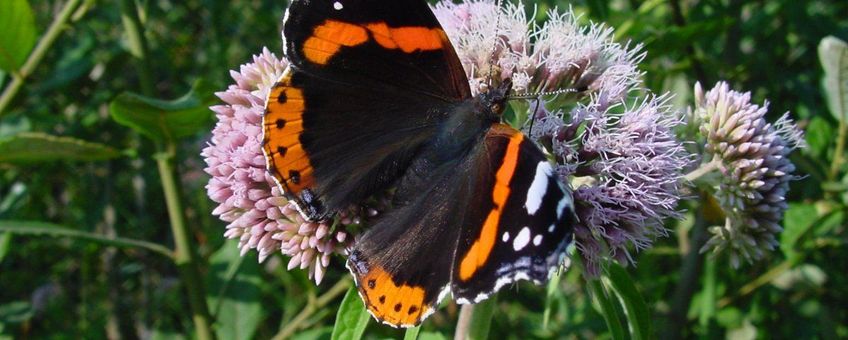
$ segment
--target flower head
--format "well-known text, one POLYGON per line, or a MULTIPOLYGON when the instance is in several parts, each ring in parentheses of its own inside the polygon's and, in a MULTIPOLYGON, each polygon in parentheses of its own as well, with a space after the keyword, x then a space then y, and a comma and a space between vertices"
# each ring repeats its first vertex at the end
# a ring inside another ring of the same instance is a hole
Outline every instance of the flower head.
POLYGON ((722 174, 715 188, 715 196, 726 216, 724 225, 710 228, 713 236, 701 250, 727 251, 734 267, 738 266, 741 259, 751 262, 760 259, 778 244, 775 236, 782 230, 780 223, 787 206, 784 199, 791 180, 795 179, 794 166, 787 157, 792 150, 803 146, 803 135, 785 113, 774 125, 765 121, 768 103, 761 106, 751 103, 751 95, 730 90, 727 83, 720 82, 706 94, 699 83, 695 86, 696 106, 695 118, 700 122, 700 132, 706 139, 705 149, 710 160, 722 174))
POLYGON ((641 83, 642 74, 636 66, 644 57, 641 46, 622 45, 613 41, 613 29, 600 24, 579 25, 579 17, 571 10, 563 12, 553 9, 549 12, 547 21, 540 26, 536 25, 532 16, 528 19, 522 3, 507 3, 499 9, 493 0, 472 0, 457 4, 450 1, 442 1, 435 5, 434 11, 458 53, 472 86, 472 93, 485 91, 491 77, 494 86, 504 79, 511 78, 516 92, 540 92, 571 89, 595 93, 603 91, 613 99, 620 99, 641 83))
POLYGON ((595 96, 589 104, 582 104, 567 114, 544 112, 538 132, 534 131, 534 137, 550 140, 554 153, 559 163, 558 174, 574 186, 574 195, 579 222, 575 227, 576 243, 590 276, 598 276, 603 258, 611 258, 625 264, 633 262, 630 251, 648 248, 656 237, 667 235, 662 222, 667 218, 680 217, 675 207, 680 199, 680 182, 682 171, 690 165, 693 158, 676 138, 673 129, 684 122, 666 103, 669 96, 655 96, 640 100, 632 105, 612 103, 602 96, 595 96))
POLYGON ((225 237, 238 240, 242 255, 253 249, 258 250, 259 262, 278 250, 291 257, 288 264, 289 269, 296 267, 309 270, 309 277, 320 283, 332 253, 341 253, 350 240, 343 226, 354 222, 355 214, 342 213, 342 223, 335 227, 331 226, 332 221, 317 223, 305 221, 281 192, 265 169, 265 160, 262 150, 262 116, 265 105, 264 100, 271 86, 281 76, 288 63, 263 48, 262 54, 253 57, 253 63, 242 65, 239 72, 232 71, 231 75, 236 82, 225 91, 216 94, 225 104, 211 107, 218 119, 210 143, 201 153, 207 164, 205 171, 212 176, 206 187, 210 198, 218 204, 212 213, 228 223, 225 237))

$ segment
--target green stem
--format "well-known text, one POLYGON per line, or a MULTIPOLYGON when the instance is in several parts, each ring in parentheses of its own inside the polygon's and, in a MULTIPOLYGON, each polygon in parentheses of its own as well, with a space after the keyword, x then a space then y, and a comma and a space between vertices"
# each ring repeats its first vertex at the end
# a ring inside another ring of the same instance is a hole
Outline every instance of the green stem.
POLYGON ((151 74, 148 59, 149 50, 147 40, 144 36, 144 29, 138 14, 138 9, 134 0, 120 0, 120 6, 122 14, 121 16, 124 28, 126 30, 130 52, 133 56, 138 72, 139 81, 143 95, 154 96, 155 92, 153 84, 149 74, 151 74))
POLYGON ((720 160, 716 159, 704 164, 703 164, 698 168, 687 174, 683 177, 689 182, 692 182, 703 176, 712 172, 718 169, 721 164, 720 160))
POLYGON ((0 221, 0 232, 8 232, 14 234, 43 235, 58 237, 65 237, 90 241, 120 248, 142 248, 170 258, 174 258, 174 254, 170 249, 158 244, 145 241, 131 239, 118 237, 111 237, 99 234, 63 227, 48 223, 24 221, 0 221))
POLYGON ((272 339, 276 340, 287 339, 304 324, 309 317, 340 295, 346 292, 351 284, 351 280, 348 277, 338 282, 325 293, 316 299, 309 301, 302 311, 297 316, 275 335, 272 339))
POLYGON ((717 302, 717 307, 722 308, 727 306, 736 298, 744 296, 753 292, 757 289, 771 282, 779 276, 794 267, 796 264, 800 263, 803 258, 802 256, 795 256, 779 264, 757 278, 741 287, 735 296, 727 297, 723 298, 717 302))
POLYGON ((164 152, 158 153, 155 157, 158 167, 170 220, 171 228, 175 243, 175 263, 179 269, 181 276, 186 288, 198 339, 205 340, 214 338, 211 328, 210 315, 205 297, 203 283, 198 264, 197 258, 193 251, 185 221, 184 212, 178 189, 174 168, 172 161, 175 156, 175 145, 169 141, 164 152))
POLYGON ((698 282, 703 262, 703 256, 699 250, 705 243, 707 239, 707 234, 706 221, 699 215, 692 229, 689 243, 690 245, 688 253, 684 255, 681 271, 680 279, 677 284, 671 303, 668 319, 667 327, 664 335, 660 338, 680 338, 687 322, 687 315, 692 297, 698 286, 698 282))
POLYGON ((491 328, 491 323, 497 304, 497 295, 493 295, 486 300, 476 304, 466 304, 461 307, 454 338, 456 340, 482 340, 487 339, 491 328))
POLYGON ((839 120, 838 136, 836 142, 836 147, 833 161, 832 162, 828 178, 831 181, 836 181, 838 174, 844 160, 844 158, 846 139, 848 139, 848 122, 844 119, 839 120))
POLYGON ((29 77, 58 37, 62 30, 66 28, 66 24, 82 0, 68 0, 58 16, 53 21, 44 35, 30 54, 25 62, 19 70, 11 73, 12 81, 4 90, 0 96, 0 117, 5 112, 7 107, 23 85, 27 77, 29 77))

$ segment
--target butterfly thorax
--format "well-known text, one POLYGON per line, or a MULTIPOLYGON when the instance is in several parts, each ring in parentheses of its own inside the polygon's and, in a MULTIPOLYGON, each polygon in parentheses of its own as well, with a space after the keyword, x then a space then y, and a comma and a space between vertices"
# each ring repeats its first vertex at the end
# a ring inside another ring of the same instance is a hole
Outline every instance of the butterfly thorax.
POLYGON ((477 143, 485 136, 487 130, 493 125, 500 122, 505 107, 507 95, 511 89, 511 81, 506 81, 500 86, 458 103, 450 112, 447 119, 440 125, 437 134, 431 143, 429 149, 434 153, 432 161, 437 162, 441 160, 461 158, 462 154, 470 150, 470 145, 477 143))

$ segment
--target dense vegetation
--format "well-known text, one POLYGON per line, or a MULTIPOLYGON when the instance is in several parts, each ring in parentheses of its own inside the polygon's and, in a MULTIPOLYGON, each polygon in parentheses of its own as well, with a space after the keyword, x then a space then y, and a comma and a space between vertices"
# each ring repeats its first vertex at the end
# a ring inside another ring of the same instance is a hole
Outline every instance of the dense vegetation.
MULTIPOLYGON (((280 56, 280 29, 286 1, 146 0, 1 0, 0 9, 0 221, 0 337, 94 338, 203 337, 204 322, 221 338, 329 337, 350 280, 341 258, 335 258, 319 287, 301 270, 285 270, 288 259, 278 253, 258 264, 255 251, 240 258, 236 242, 223 239, 224 223, 210 213, 215 208, 204 187, 209 179, 200 152, 209 140, 214 121, 207 107, 221 102, 213 95, 233 82, 228 71, 248 62, 266 46, 280 56), (144 115, 181 118, 146 121, 144 115)), ((790 156, 802 178, 792 183, 779 247, 759 261, 733 268, 726 257, 698 253, 711 214, 709 198, 682 201, 683 220, 668 220, 670 235, 636 256, 636 267, 611 266, 601 281, 588 281, 578 267, 548 289, 525 284, 499 293, 490 324, 472 325, 493 334, 512 334, 522 338, 669 337, 799 337, 848 338, 848 248, 846 242, 848 199, 847 107, 827 104, 838 94, 848 104, 848 51, 841 51, 842 68, 835 70, 842 90, 826 87, 818 46, 827 35, 848 41, 848 1, 629 0, 541 1, 531 3, 543 14, 547 8, 571 6, 583 19, 614 26, 617 40, 644 44, 647 56, 640 66, 646 87, 656 93, 673 92, 672 104, 683 112, 693 104, 693 86, 698 80, 707 88, 724 79, 735 89, 752 92, 754 103, 770 102, 769 121, 788 111, 805 132, 808 147, 790 156), (614 291, 627 301, 597 295, 614 291)), ((420 327, 420 338, 452 337, 460 308, 450 302, 420 327)), ((370 322, 366 337, 401 337, 405 333, 370 322)), ((355 325, 362 308, 339 314, 355 325)), ((691 197, 707 197, 693 189, 691 197)))

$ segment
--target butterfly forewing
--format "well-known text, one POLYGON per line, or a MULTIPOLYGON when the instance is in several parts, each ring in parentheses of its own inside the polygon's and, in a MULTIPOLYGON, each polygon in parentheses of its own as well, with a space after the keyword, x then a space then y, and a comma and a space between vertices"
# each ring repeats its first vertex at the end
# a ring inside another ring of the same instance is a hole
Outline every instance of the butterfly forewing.
POLYGON ((388 1, 361 0, 296 0, 290 5, 284 25, 285 49, 291 66, 270 91, 264 117, 264 150, 270 172, 290 198, 294 200, 309 219, 319 219, 324 213, 344 208, 384 189, 398 178, 421 145, 433 135, 436 125, 445 119, 451 105, 469 97, 467 80, 453 49, 425 1, 412 0, 388 1))

